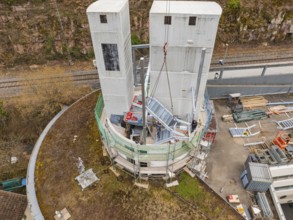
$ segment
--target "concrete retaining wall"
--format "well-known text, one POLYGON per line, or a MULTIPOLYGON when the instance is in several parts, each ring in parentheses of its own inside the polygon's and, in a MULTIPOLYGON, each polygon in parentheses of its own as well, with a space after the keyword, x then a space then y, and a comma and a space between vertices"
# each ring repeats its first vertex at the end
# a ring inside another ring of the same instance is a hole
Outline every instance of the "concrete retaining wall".
POLYGON ((227 97, 229 93, 240 93, 247 96, 256 95, 289 93, 293 93, 293 74, 283 74, 281 75, 272 75, 266 76, 246 77, 236 78, 222 79, 218 79, 208 80, 207 86, 208 94, 211 99, 227 97))

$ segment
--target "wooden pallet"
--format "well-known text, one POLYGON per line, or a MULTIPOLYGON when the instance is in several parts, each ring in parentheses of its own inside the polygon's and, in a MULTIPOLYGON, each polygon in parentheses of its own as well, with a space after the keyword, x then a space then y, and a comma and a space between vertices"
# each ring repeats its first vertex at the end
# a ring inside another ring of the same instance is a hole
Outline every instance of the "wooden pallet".
POLYGON ((240 100, 243 106, 243 108, 250 109, 262 107, 265 107, 267 105, 268 101, 267 99, 266 99, 262 96, 254 96, 252 97, 241 97, 240 100))

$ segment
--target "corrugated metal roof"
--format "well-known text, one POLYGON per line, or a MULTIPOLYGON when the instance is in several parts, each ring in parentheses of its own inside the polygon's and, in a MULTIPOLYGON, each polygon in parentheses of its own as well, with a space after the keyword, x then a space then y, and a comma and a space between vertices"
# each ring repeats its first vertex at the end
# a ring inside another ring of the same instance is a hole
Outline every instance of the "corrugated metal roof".
POLYGON ((253 163, 249 162, 248 164, 249 166, 247 170, 249 175, 252 180, 262 182, 270 182, 270 184, 273 180, 269 170, 269 166, 267 164, 253 163))
POLYGON ((246 190, 260 192, 266 192, 269 188, 271 184, 270 182, 266 182, 264 181, 260 182, 252 180, 245 186, 246 190))

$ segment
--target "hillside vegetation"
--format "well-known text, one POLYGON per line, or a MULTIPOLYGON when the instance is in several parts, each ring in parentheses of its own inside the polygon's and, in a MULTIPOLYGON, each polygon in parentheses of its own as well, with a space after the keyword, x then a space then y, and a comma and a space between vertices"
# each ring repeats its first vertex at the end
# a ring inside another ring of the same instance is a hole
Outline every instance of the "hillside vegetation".
MULTIPOLYGON (((93 53, 86 13, 86 9, 94 0, 0 0, 0 67, 10 67, 15 65, 30 64, 43 64, 50 60, 65 60, 69 59, 78 60, 85 60, 93 58, 93 53), (60 21, 57 15, 57 8, 60 15, 60 21)), ((223 7, 223 13, 220 23, 217 40, 217 46, 223 43, 236 44, 259 44, 263 43, 268 44, 292 43, 293 27, 293 7, 292 0, 216 0, 223 7)), ((130 0, 132 42, 136 44, 148 42, 148 13, 153 0, 130 0)))

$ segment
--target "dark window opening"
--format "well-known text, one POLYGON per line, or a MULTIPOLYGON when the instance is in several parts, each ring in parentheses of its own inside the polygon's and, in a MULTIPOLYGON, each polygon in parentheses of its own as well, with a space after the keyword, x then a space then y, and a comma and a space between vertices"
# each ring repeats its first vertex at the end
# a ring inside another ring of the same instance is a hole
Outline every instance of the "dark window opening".
POLYGON ((104 60, 105 66, 105 70, 110 71, 120 71, 119 61, 118 50, 117 44, 102 44, 102 48, 104 60))
POLYGON ((196 17, 192 16, 190 17, 189 18, 189 25, 194 25, 192 26, 196 25, 196 17))
POLYGON ((107 16, 105 15, 100 15, 100 22, 103 23, 107 23, 107 16))
POLYGON ((140 167, 148 167, 148 164, 145 162, 140 162, 140 167))
POLYGON ((287 197, 287 195, 283 195, 285 196, 281 196, 280 199, 283 199, 287 197))
POLYGON ((165 16, 164 19, 164 24, 167 25, 171 25, 171 16, 165 16))

